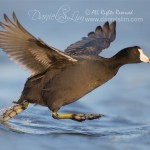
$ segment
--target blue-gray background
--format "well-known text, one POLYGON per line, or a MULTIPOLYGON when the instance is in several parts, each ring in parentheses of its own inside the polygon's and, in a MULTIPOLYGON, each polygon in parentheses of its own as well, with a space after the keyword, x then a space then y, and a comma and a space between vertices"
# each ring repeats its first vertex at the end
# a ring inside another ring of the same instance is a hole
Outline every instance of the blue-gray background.
MULTIPOLYGON (((150 121, 149 117, 150 111, 150 95, 149 91, 150 87, 150 65, 142 63, 140 64, 133 64, 122 67, 116 77, 101 87, 88 94, 79 101, 75 103, 62 108, 61 112, 65 113, 69 112, 84 113, 102 113, 107 115, 107 117, 97 120, 79 123, 69 120, 56 120, 52 119, 49 110, 46 108, 38 106, 30 106, 30 108, 22 114, 9 121, 8 124, 0 125, 0 149, 26 149, 30 148, 38 150, 67 148, 70 149, 110 149, 149 149, 150 144, 150 121)), ((78 1, 52 0, 13 0, 15 1, 7 0, 3 1, 0 1, 0 20, 4 22, 3 13, 6 13, 12 20, 12 13, 14 10, 19 20, 24 27, 35 36, 40 38, 50 45, 59 49, 63 50, 69 45, 80 39, 82 37, 87 35, 87 33, 95 29, 95 27, 104 23, 104 19, 117 19, 117 37, 108 50, 103 52, 101 55, 109 58, 121 49, 129 46, 138 45, 143 49, 144 53, 150 57, 150 48, 149 44, 150 36, 150 20, 149 15, 150 11, 149 6, 150 4, 148 0, 115 0, 112 2, 108 0, 76 0, 78 1), (129 21, 119 21, 120 17, 129 19, 129 21), (129 12, 131 14, 119 14, 115 12, 129 12), (36 10, 40 16, 33 16, 36 10), (41 18, 43 17, 49 17, 48 20, 41 18), (94 18, 99 18, 100 20, 94 21, 94 18), (91 18, 91 20, 87 22, 87 18, 91 18), (140 21, 134 21, 139 19, 140 17, 140 21)), ((0 109, 4 108, 10 105, 13 100, 17 100, 22 90, 25 81, 30 74, 19 67, 9 60, 7 56, 4 52, 0 51, 0 109)))

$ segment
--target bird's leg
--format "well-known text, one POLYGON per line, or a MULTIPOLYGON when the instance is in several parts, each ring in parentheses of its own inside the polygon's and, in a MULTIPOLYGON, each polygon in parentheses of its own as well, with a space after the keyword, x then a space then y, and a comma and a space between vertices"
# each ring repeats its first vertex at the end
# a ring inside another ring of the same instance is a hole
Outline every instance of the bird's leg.
POLYGON ((13 106, 5 110, 6 111, 2 114, 2 118, 1 121, 4 122, 5 122, 14 117, 22 112, 26 109, 27 109, 28 105, 29 105, 28 101, 24 100, 26 101, 21 102, 23 103, 13 105, 13 106))
POLYGON ((80 122, 87 120, 90 120, 97 119, 104 116, 105 115, 99 114, 57 114, 57 112, 52 112, 52 117, 56 119, 70 119, 80 122))

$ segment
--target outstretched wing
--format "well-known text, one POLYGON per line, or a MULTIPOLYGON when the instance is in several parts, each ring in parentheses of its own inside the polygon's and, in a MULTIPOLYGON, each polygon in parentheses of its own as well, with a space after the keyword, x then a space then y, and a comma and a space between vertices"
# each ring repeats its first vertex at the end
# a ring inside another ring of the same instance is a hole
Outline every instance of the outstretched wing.
POLYGON ((77 60, 58 50, 45 44, 42 40, 38 39, 37 39, 27 31, 24 28, 19 22, 14 12, 13 15, 14 22, 11 22, 9 18, 4 13, 4 18, 6 22, 6 24, 0 22, 0 25, 3 29, 3 31, 0 31, 0 48, 1 48, 8 54, 11 59, 23 66, 27 69, 31 71, 32 75, 33 76, 43 72, 47 70, 54 62, 58 61, 62 62, 64 61, 68 61, 72 62, 77 61, 77 60))
POLYGON ((81 38, 83 39, 69 46, 65 51, 66 54, 71 55, 97 55, 103 50, 109 47, 110 43, 114 41, 116 36, 116 20, 109 25, 109 23, 107 22, 102 26, 104 27, 98 26, 95 30, 95 32, 90 32, 87 37, 81 38))

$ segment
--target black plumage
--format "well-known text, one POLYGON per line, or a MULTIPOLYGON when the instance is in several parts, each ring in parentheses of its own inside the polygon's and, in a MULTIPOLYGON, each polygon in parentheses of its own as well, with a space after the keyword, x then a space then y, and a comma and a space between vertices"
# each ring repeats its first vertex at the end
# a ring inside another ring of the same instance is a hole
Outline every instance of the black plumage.
MULTIPOLYGON (((63 116, 57 114, 57 111, 63 106, 78 100, 80 98, 106 82, 116 75, 120 67, 125 64, 143 62, 140 58, 141 54, 141 48, 137 46, 131 47, 124 49, 119 52, 114 56, 110 58, 105 58, 98 56, 101 51, 109 47, 110 43, 114 41, 116 36, 116 23, 115 21, 110 24, 107 22, 102 26, 104 27, 98 26, 95 30, 95 32, 90 32, 87 37, 82 38, 81 40, 71 45, 63 52, 56 49, 46 44, 41 40, 36 38, 27 31, 22 26, 17 19, 15 13, 13 13, 14 22, 11 22, 5 14, 4 16, 6 24, 0 22, 0 26, 4 29, 0 33, 0 47, 8 54, 10 58, 24 67, 30 71, 32 75, 28 78, 23 90, 22 94, 20 98, 17 102, 17 104, 22 104, 25 100, 30 103, 33 103, 41 105, 46 106, 53 112, 53 117, 59 119, 72 119, 78 121, 82 121, 88 119, 95 119, 100 117, 103 115, 75 115, 75 114, 63 116)), ((145 62, 149 62, 149 58, 145 58, 145 62)))

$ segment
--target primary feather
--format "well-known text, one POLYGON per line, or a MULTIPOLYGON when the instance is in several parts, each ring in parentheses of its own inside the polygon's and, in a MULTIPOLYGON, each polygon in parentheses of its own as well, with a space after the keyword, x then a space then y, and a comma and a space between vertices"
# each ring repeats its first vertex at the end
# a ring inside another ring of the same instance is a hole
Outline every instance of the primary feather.
POLYGON ((109 47, 110 43, 114 41, 116 36, 116 20, 109 25, 109 23, 107 22, 103 25, 103 29, 101 26, 98 26, 95 30, 95 32, 90 32, 87 37, 82 38, 81 40, 69 46, 65 51, 67 54, 72 55, 97 55, 103 50, 109 47))
POLYGON ((8 18, 6 14, 4 14, 4 18, 6 22, 6 24, 0 22, 0 26, 2 27, 4 31, 0 31, 0 47, 8 54, 11 59, 18 63, 25 68, 31 71, 33 77, 34 76, 44 72, 54 63, 61 60, 61 61, 64 60, 72 62, 77 61, 77 60, 58 50, 45 44, 42 40, 36 38, 32 35, 26 30, 24 28, 19 22, 14 12, 13 15, 14 22, 11 22, 9 18, 8 18))

